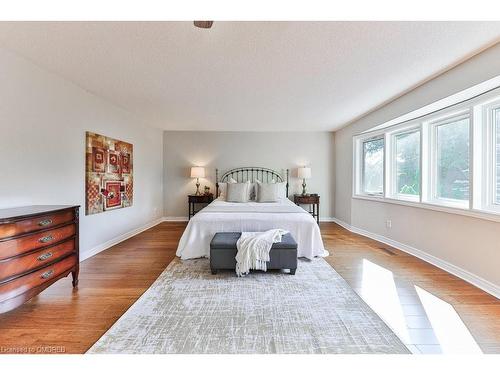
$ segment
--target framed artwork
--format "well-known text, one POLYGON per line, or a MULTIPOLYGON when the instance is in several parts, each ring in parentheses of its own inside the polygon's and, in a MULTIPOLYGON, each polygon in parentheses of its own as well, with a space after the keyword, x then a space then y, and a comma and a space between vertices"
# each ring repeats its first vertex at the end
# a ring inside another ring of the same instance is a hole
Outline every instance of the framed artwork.
POLYGON ((86 132, 86 215, 90 215, 99 213, 110 210, 133 206, 133 145, 129 143, 118 140, 91 132, 86 132))

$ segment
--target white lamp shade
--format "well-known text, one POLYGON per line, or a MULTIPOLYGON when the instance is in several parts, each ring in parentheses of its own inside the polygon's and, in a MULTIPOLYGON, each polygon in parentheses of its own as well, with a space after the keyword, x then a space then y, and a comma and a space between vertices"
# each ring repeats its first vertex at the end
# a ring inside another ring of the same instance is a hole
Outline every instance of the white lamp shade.
POLYGON ((205 171, 204 167, 191 167, 191 178, 204 178, 205 176, 205 171))
POLYGON ((298 168, 298 178, 307 179, 311 178, 311 168, 307 167, 300 167, 302 168, 298 168))

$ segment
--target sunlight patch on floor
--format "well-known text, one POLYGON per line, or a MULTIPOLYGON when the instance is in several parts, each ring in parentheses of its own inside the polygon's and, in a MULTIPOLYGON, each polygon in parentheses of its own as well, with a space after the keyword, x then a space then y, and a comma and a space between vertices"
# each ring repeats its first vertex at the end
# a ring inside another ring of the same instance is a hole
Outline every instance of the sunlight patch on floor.
POLYGON ((443 354, 481 354, 482 352, 480 348, 454 308, 448 303, 419 287, 415 286, 417 293, 431 323, 435 334, 439 341, 443 354))
POLYGON ((392 272, 370 261, 363 259, 362 282, 360 295, 370 307, 390 326, 403 342, 408 343, 410 339, 403 311, 399 299, 396 286, 392 272))

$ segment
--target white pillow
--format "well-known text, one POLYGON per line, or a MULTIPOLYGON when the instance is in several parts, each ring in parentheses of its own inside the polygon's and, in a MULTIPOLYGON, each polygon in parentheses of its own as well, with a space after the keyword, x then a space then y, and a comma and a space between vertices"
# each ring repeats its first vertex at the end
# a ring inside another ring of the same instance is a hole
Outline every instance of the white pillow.
POLYGON ((243 203, 248 202, 249 194, 249 189, 250 185, 249 181, 244 183, 229 183, 227 186, 227 194, 226 199, 228 202, 232 202, 243 203))
MULTIPOLYGON (((276 183, 275 179, 272 179, 271 183, 268 183, 268 185, 276 185, 275 188, 277 193, 277 197, 276 201, 286 198, 287 198, 286 189, 286 182, 280 182, 276 183)), ((256 186, 255 189, 255 193, 256 195, 255 200, 260 202, 260 200, 258 196, 257 197, 258 190, 258 186, 256 186)), ((260 180, 256 179, 256 185, 261 184, 263 184, 260 180)))
POLYGON ((278 184, 272 183, 263 183, 259 181, 257 181, 258 190, 257 199, 258 202, 276 202, 280 200, 279 195, 279 193, 278 184))
POLYGON ((219 183, 219 197, 224 200, 226 199, 227 191, 227 187, 228 183, 236 183, 238 182, 231 177, 230 176, 227 183, 219 183))
POLYGON ((275 184, 277 189, 278 197, 279 199, 283 199, 287 198, 286 189, 286 182, 279 182, 275 184))

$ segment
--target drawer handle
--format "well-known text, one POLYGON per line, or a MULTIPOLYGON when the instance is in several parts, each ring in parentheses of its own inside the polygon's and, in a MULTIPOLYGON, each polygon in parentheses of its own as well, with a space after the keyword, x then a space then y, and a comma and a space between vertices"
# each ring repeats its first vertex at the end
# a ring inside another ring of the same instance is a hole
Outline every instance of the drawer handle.
POLYGON ((48 259, 54 255, 50 252, 49 252, 47 253, 46 253, 42 255, 41 255, 36 259, 39 261, 43 261, 48 259))
POLYGON ((54 272, 53 270, 50 270, 45 272, 41 275, 42 280, 43 279, 47 279, 51 277, 54 272))
POLYGON ((50 241, 54 240, 54 237, 52 235, 48 235, 48 236, 43 237, 39 239, 39 242, 44 243, 50 242, 50 241))
POLYGON ((50 219, 43 219, 45 220, 41 220, 38 224, 39 226, 43 226, 41 227, 47 226, 53 223, 54 222, 50 219))

